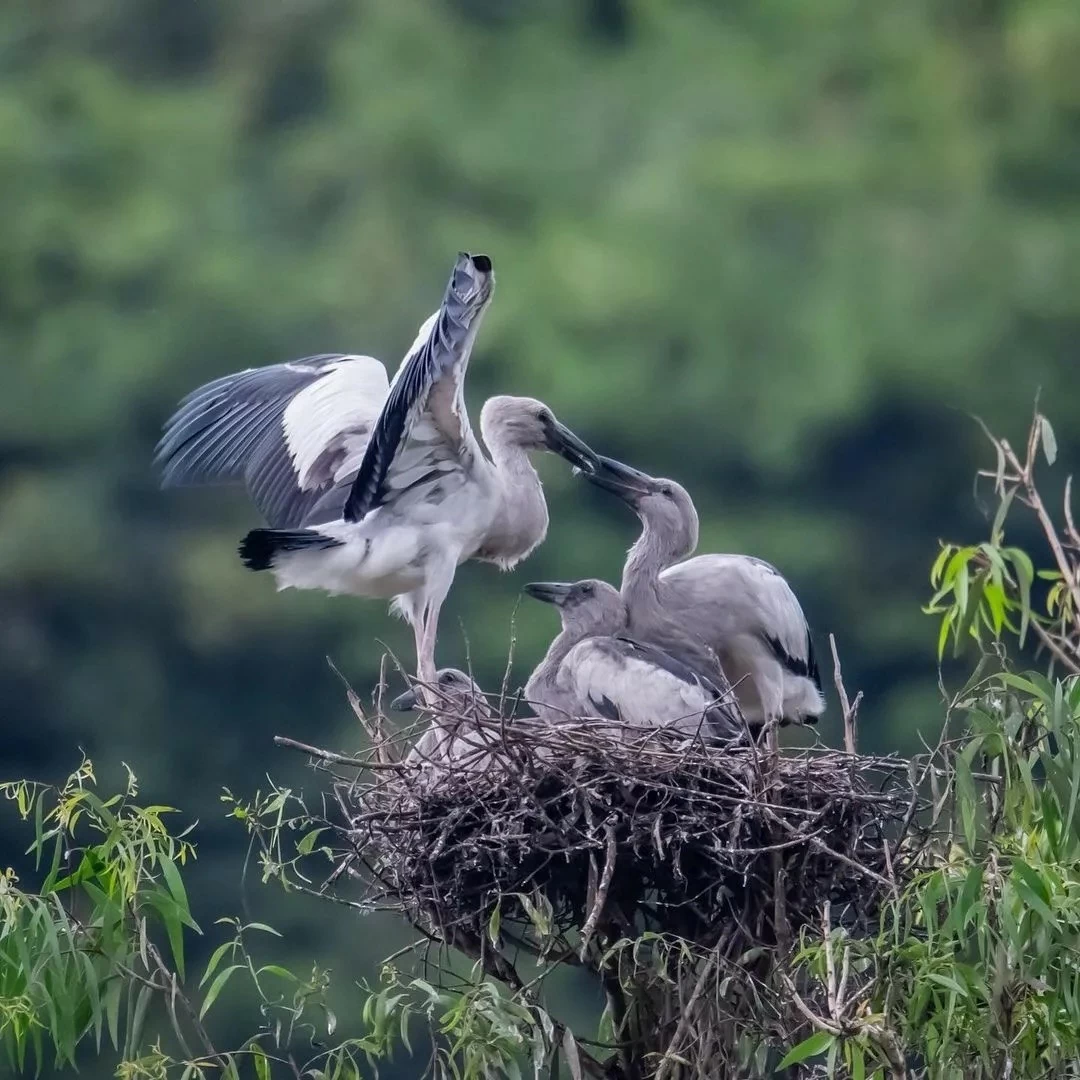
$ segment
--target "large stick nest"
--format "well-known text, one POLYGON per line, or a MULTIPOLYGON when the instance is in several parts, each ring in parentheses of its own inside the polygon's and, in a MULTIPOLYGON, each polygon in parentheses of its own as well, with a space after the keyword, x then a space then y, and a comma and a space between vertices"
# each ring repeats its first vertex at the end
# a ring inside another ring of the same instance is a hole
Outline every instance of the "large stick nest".
POLYGON ((678 935, 707 947, 733 936, 746 948, 789 942, 802 925, 819 921, 824 904, 853 929, 871 927, 881 900, 909 876, 915 845, 906 839, 918 805, 905 762, 895 758, 868 758, 817 748, 771 753, 755 746, 723 747, 661 731, 638 732, 605 722, 577 721, 553 724, 442 715, 446 729, 461 725, 449 758, 437 748, 428 760, 399 760, 386 739, 364 760, 373 771, 336 783, 342 868, 364 881, 365 900, 373 906, 391 906, 445 940, 481 939, 491 930, 494 911, 501 923, 517 919, 557 936, 575 930, 586 940, 601 926, 678 935))

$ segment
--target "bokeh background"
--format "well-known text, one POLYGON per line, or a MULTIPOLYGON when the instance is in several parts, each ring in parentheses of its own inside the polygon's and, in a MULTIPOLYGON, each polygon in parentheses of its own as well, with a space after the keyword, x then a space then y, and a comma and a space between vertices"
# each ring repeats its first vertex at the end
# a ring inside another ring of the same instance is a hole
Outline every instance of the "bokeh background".
MULTIPOLYGON (((347 747, 358 737, 326 655, 366 694, 374 684, 383 642, 407 658, 412 638, 379 604, 285 592, 240 567, 234 544, 257 519, 240 491, 159 492, 150 461, 160 426, 183 393, 222 373, 324 351, 368 351, 394 366, 437 300, 458 249, 491 253, 499 283, 469 374, 471 409, 494 391, 538 395, 596 448, 687 484, 702 510, 702 549, 751 552, 780 565, 799 593, 824 653, 829 630, 839 637, 848 685, 864 689, 863 746, 908 751, 940 725, 934 626, 919 610, 938 536, 976 537, 983 526, 970 475, 986 454, 970 412, 1018 437, 1039 386, 1066 456, 1076 456, 1072 424, 1080 402, 1080 6, 1067 0, 429 0, 36 0, 0 8, 0 764, 3 777, 60 778, 86 749, 107 780, 130 762, 149 801, 170 803, 200 821, 194 902, 214 944, 213 916, 242 910, 280 926, 288 955, 329 964, 348 987, 403 937, 394 924, 343 917, 240 878, 247 838, 224 818, 219 791, 315 784, 301 764, 271 747, 273 733, 347 747)), ((636 525, 626 512, 549 460, 542 463, 554 523, 547 544, 515 574, 466 566, 444 611, 440 662, 471 666, 486 686, 501 680, 521 583, 539 578, 615 577, 636 525)), ((525 604, 517 610, 515 683, 522 682, 554 630, 554 613, 525 604)), ((7 813, 0 815, 0 863, 26 839, 7 813)), ((835 702, 821 737, 836 739, 835 702)))

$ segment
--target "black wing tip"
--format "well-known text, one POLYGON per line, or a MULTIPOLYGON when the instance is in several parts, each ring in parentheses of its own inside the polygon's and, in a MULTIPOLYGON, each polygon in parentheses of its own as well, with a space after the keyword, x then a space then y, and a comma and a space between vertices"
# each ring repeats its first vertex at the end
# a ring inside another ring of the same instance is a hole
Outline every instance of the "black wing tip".
POLYGON ((818 691, 822 693, 822 686, 819 668, 816 659, 812 639, 808 629, 806 638, 807 654, 805 659, 794 657, 786 650, 778 638, 769 634, 762 635, 764 640, 776 658, 787 671, 797 676, 810 680, 818 691))
POLYGON ((282 553, 311 549, 316 550, 344 546, 341 541, 312 530, 280 530, 260 528, 252 530, 242 540, 238 549, 241 560, 247 568, 253 571, 272 569, 275 565, 276 557, 282 553))

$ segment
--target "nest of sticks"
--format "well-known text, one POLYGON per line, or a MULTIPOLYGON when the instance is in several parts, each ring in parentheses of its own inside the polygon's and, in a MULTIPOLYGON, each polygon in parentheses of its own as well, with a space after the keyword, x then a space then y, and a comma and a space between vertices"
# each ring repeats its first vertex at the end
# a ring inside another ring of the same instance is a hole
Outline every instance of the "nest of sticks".
POLYGON ((392 730, 380 707, 368 714, 350 689, 349 700, 371 743, 358 755, 342 755, 280 737, 277 742, 307 753, 330 778, 321 813, 305 812, 295 827, 318 828, 320 849, 334 865, 317 892, 362 910, 393 910, 422 931, 413 947, 427 970, 430 944, 456 946, 527 1005, 541 1008, 540 988, 551 971, 568 964, 591 972, 603 989, 614 1043, 584 1045, 560 1026, 588 1076, 618 1080, 769 1074, 766 1060, 803 1028, 815 997, 791 963, 804 926, 828 939, 838 925, 856 935, 875 932, 883 901, 900 891, 921 866, 943 803, 927 793, 915 761, 855 754, 854 714, 838 676, 847 751, 816 747, 776 752, 759 745, 724 746, 662 730, 639 731, 606 721, 570 718, 556 725, 523 718, 480 699, 441 702, 433 728, 426 717, 410 730, 392 730), (602 1061, 592 1046, 614 1051, 602 1061))
POLYGON ((372 735, 372 749, 356 757, 338 755, 293 743, 333 768, 336 812, 326 816, 337 837, 335 881, 351 881, 352 902, 399 911, 429 934, 454 943, 490 938, 493 924, 525 926, 523 937, 542 952, 558 938, 583 956, 594 934, 670 934, 711 949, 722 937, 737 952, 789 942, 806 923, 819 924, 824 904, 850 928, 872 929, 880 901, 908 879, 921 846, 911 835, 921 805, 904 759, 864 757, 818 747, 775 753, 756 745, 722 746, 660 730, 632 731, 607 721, 571 720, 555 725, 508 717, 482 718, 475 709, 439 714, 446 740, 426 757, 407 754, 415 732, 389 734, 383 717, 370 718, 353 693, 350 700, 372 735))

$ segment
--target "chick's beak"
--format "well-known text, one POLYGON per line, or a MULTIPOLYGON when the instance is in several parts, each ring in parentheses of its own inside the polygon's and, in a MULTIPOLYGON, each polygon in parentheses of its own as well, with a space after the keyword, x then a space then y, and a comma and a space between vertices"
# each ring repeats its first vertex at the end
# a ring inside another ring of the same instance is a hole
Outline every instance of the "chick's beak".
POLYGON ((565 459, 576 469, 590 476, 595 470, 601 458, 582 440, 563 424, 555 421, 545 431, 547 448, 565 459))
POLYGON ((652 492, 656 483, 654 479, 646 474, 614 459, 598 456, 596 469, 591 473, 586 473, 586 479, 597 486, 618 496, 626 501, 633 503, 639 498, 652 492))
POLYGON ((398 712, 406 712, 413 711, 419 706, 419 688, 413 687, 403 693, 392 700, 390 704, 391 709, 398 712))
POLYGON ((522 589, 526 594, 542 602, 553 604, 559 606, 564 603, 570 592, 571 585, 562 583, 544 582, 526 584, 522 589))

